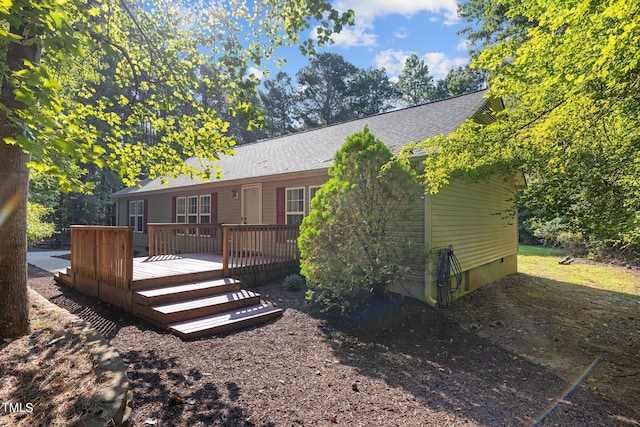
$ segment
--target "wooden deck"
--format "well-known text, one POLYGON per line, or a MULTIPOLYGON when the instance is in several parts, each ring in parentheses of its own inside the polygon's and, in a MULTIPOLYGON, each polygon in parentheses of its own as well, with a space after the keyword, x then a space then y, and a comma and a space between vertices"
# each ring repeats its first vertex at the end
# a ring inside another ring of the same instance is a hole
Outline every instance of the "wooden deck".
MULTIPOLYGON (((168 330, 184 339, 191 339, 259 324, 279 316, 283 311, 261 300, 260 294, 241 289, 241 281, 223 276, 223 259, 222 254, 198 253, 196 254, 164 255, 134 258, 130 295, 129 311, 153 325, 168 330)), ((73 286, 73 272, 69 270, 65 273, 61 272, 56 278, 59 282, 73 286)), ((104 295, 96 295, 105 300, 104 295)), ((255 261, 248 261, 249 266, 255 261)))
POLYGON ((134 258, 133 280, 142 280, 150 277, 167 276, 177 273, 186 273, 199 272, 213 270, 218 270, 223 271, 222 254, 202 253, 196 254, 166 255, 162 255, 150 257, 142 257, 134 258))
POLYGON ((156 287, 173 285, 183 283, 186 281, 194 281, 221 278, 223 277, 223 272, 222 255, 216 254, 199 253, 197 254, 163 255, 150 257, 142 257, 134 258, 133 263, 133 274, 131 286, 132 291, 156 287))
POLYGON ((297 226, 279 225, 217 225, 215 234, 211 224, 201 225, 201 231, 194 232, 196 224, 154 224, 159 231, 149 234, 149 246, 152 256, 133 258, 133 232, 132 227, 72 226, 71 268, 57 275, 56 280, 90 296, 96 297, 134 314, 157 326, 164 328, 183 338, 194 338, 257 324, 279 316, 283 311, 263 301, 259 294, 241 289, 241 281, 253 285, 297 271, 299 264, 299 253, 296 242, 298 231, 297 226), (184 253, 186 247, 198 253, 184 253), (209 251, 219 251, 221 246, 223 255, 209 251))

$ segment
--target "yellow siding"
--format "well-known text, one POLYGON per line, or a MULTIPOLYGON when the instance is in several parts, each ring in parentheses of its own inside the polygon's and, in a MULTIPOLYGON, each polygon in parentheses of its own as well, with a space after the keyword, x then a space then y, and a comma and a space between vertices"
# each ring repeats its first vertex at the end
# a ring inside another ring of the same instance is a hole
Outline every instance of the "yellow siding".
POLYGON ((429 215, 431 223, 430 236, 430 247, 432 255, 431 272, 435 271, 437 264, 437 255, 439 250, 453 245, 454 252, 460 263, 463 271, 470 270, 517 253, 517 220, 514 199, 516 193, 515 182, 508 182, 496 176, 487 181, 478 183, 458 182, 448 185, 430 199, 429 215))
MULTIPOLYGON (((420 300, 424 299, 425 272, 426 260, 421 256, 414 258, 409 258, 405 260, 407 266, 411 266, 412 270, 409 274, 393 284, 390 290, 394 292, 406 295, 420 300)), ((395 230, 394 235, 403 237, 406 240, 414 242, 417 245, 425 245, 425 228, 424 199, 418 198, 402 221, 395 230)))

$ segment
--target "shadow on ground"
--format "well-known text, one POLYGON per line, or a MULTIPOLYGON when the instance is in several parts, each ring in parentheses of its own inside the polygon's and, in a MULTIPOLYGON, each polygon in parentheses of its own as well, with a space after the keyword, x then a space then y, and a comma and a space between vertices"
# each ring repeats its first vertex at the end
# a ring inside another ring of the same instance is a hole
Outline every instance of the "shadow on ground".
POLYGON ((102 302, 95 298, 89 297, 63 285, 53 282, 51 273, 29 265, 29 286, 51 302, 88 322, 101 334, 108 340, 114 338, 122 326, 133 324, 142 324, 138 319, 107 303, 102 302))
POLYGON ((377 307, 350 323, 328 322, 304 301, 304 291, 288 292, 278 282, 256 289, 267 299, 286 310, 277 321, 239 332, 185 343, 110 306, 50 283, 32 287, 50 300, 102 328, 102 333, 114 342, 124 360, 134 393, 136 423, 155 418, 162 425, 184 424, 213 425, 327 425, 333 421, 327 416, 339 412, 344 419, 349 413, 359 416, 361 425, 374 425, 379 412, 393 417, 394 422, 435 424, 428 414, 440 415, 477 425, 604 425, 640 425, 637 407, 628 401, 638 395, 632 370, 626 373, 627 399, 619 399, 614 389, 598 388, 588 381, 607 367, 633 363, 628 369, 637 369, 637 363, 620 357, 638 354, 639 337, 627 333, 639 325, 629 310, 638 310, 638 298, 577 289, 572 284, 545 281, 519 274, 461 298, 450 311, 437 310, 413 300, 400 298, 377 307), (564 400, 591 361, 601 354, 603 359, 589 378, 564 400), (559 358, 575 357, 573 371, 545 362, 559 358), (391 403, 399 390, 413 398, 411 411, 402 402, 391 403), (596 325, 609 324, 605 340, 596 325), (184 399, 194 399, 193 405, 184 399))
MULTIPOLYGON (((234 382, 226 382, 223 389, 213 381, 207 381, 207 377, 212 375, 195 368, 183 373, 179 361, 174 357, 167 358, 159 355, 152 349, 147 351, 130 351, 121 355, 129 365, 129 378, 135 391, 134 399, 137 406, 152 405, 155 409, 145 414, 148 420, 154 420, 160 425, 183 425, 254 426, 240 403, 236 403, 240 395, 240 387, 234 382)), ((271 423, 260 423, 263 427, 275 426, 271 423)))
POLYGON ((408 299, 384 304, 359 318, 359 323, 332 323, 340 333, 331 343, 342 363, 356 367, 362 375, 384 379, 389 385, 404 388, 429 406, 457 412, 484 424, 530 424, 539 419, 549 425, 599 424, 604 425, 640 425, 640 415, 637 404, 640 399, 638 355, 640 351, 640 297, 597 289, 523 274, 517 274, 465 296, 450 310, 437 310, 408 299), (561 400, 577 383, 593 363, 595 368, 566 400, 561 400), (545 416, 556 405, 555 410, 545 416))

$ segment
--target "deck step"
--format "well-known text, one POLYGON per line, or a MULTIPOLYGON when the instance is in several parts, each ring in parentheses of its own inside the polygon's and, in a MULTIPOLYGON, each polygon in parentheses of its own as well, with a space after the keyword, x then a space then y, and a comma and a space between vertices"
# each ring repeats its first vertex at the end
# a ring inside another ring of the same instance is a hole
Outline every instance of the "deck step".
POLYGON ((260 303, 260 295, 250 291, 241 290, 222 294, 192 299, 174 303, 155 306, 147 308, 139 307, 141 313, 163 324, 167 324, 209 315, 218 314, 227 311, 240 309, 243 307, 254 305, 260 303))
POLYGON ((203 297, 240 290, 240 281, 230 278, 219 279, 207 281, 188 283, 178 285, 134 291, 133 296, 133 302, 147 307, 203 297))
POLYGON ((282 310, 278 308, 265 304, 257 304, 255 305, 210 316, 206 316, 190 320, 173 323, 168 325, 169 331, 184 339, 192 339, 214 334, 226 332, 262 323, 279 316, 282 314, 282 310))
POLYGON ((54 275, 54 279, 57 283, 72 287, 73 287, 73 278, 70 273, 70 269, 66 269, 66 271, 62 270, 61 270, 56 274, 54 275))
POLYGON ((186 273, 178 273, 174 275, 169 275, 158 277, 148 277, 150 278, 134 277, 131 283, 132 290, 143 290, 162 287, 165 286, 172 286, 192 282, 212 280, 219 279, 224 277, 222 270, 210 270, 208 271, 201 271, 186 273))

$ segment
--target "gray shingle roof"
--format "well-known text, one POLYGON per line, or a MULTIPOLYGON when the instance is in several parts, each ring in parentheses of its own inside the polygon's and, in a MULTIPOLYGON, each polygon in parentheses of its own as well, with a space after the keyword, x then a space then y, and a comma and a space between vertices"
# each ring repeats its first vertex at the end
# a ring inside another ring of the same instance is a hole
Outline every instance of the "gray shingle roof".
MULTIPOLYGON (((234 156, 224 156, 216 163, 221 167, 223 178, 215 182, 221 182, 306 171, 327 169, 331 164, 334 154, 342 145, 348 136, 363 130, 365 125, 395 153, 399 152, 402 147, 410 142, 418 142, 439 134, 447 135, 458 128, 463 122, 478 112, 486 103, 485 90, 444 100, 380 114, 343 123, 248 144, 236 146, 234 156)), ((200 184, 204 181, 185 176, 181 176, 164 184, 158 179, 144 181, 140 187, 125 188, 113 194, 115 198, 200 184)), ((199 159, 192 158, 186 161, 191 164, 199 165, 199 159)))

